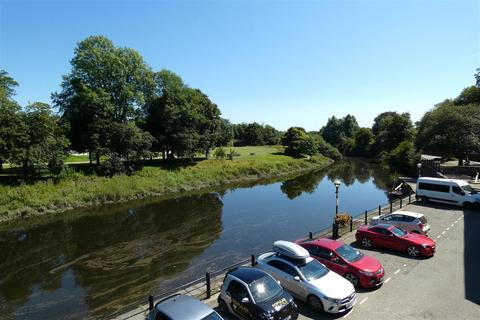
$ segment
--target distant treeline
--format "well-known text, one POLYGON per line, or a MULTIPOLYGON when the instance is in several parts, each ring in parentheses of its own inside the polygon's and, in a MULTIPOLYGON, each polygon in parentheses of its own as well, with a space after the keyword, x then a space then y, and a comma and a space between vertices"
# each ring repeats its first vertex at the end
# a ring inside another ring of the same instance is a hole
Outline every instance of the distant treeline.
POLYGON ((333 116, 318 132, 306 132, 302 127, 292 127, 283 133, 266 124, 252 123, 232 124, 221 116, 219 108, 201 90, 189 87, 179 75, 167 70, 153 71, 138 52, 130 48, 115 46, 107 37, 91 36, 79 43, 75 49, 70 72, 62 78, 61 91, 52 93, 53 107, 39 101, 22 108, 13 98, 17 84, 6 71, 0 70, 0 172, 5 162, 21 167, 24 175, 35 175, 47 170, 53 174, 60 174, 65 158, 70 150, 90 154, 90 162, 95 163, 98 174, 109 175, 125 171, 124 160, 132 162, 157 156, 170 159, 187 158, 193 159, 200 152, 207 156, 215 147, 233 145, 274 145, 280 143, 285 146, 285 152, 293 156, 313 155, 319 153, 334 159, 346 156, 378 157, 395 168, 410 167, 417 161, 419 152, 427 152, 463 159, 470 153, 480 151, 480 89, 474 86, 467 88, 454 100, 446 100, 424 115, 421 121, 414 126, 408 113, 386 112, 376 116, 372 128, 360 128, 354 116, 350 115, 339 119, 333 116))

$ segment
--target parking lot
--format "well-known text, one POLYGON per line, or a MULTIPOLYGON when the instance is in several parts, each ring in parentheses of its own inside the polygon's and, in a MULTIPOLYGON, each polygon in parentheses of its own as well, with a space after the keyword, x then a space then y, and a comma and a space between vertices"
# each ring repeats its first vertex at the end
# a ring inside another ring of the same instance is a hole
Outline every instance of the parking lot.
MULTIPOLYGON (((363 252, 376 258, 382 263, 386 272, 384 284, 380 287, 372 290, 358 290, 357 303, 350 312, 336 315, 324 314, 316 314, 301 302, 296 302, 300 307, 300 319, 338 319, 342 318, 355 319, 480 319, 480 211, 464 210, 460 208, 437 205, 429 203, 409 205, 401 210, 419 212, 425 215, 431 227, 429 236, 437 242, 437 251, 434 257, 413 259, 404 254, 383 249, 363 249, 355 242, 355 232, 344 235, 340 240, 352 245, 363 252)), ((216 303, 216 295, 209 300, 209 305, 218 309, 216 303)), ((226 320, 234 318, 222 314, 226 320)))

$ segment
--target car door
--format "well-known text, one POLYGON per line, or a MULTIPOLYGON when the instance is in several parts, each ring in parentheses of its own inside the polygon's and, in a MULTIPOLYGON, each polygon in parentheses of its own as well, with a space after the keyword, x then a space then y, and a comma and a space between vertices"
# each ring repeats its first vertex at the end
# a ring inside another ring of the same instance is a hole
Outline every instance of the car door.
POLYGON ((280 282, 281 285, 295 296, 299 297, 303 299, 305 296, 305 289, 301 281, 295 280, 295 276, 300 278, 300 275, 296 269, 290 265, 283 261, 279 260, 270 260, 267 264, 273 267, 278 270, 275 274, 279 277, 276 277, 280 282))
POLYGON ((465 197, 465 193, 460 187, 456 186, 452 186, 452 191, 450 194, 452 202, 454 202, 458 204, 463 205, 463 202, 465 197))
POLYGON ((384 237, 384 246, 385 248, 389 248, 395 250, 402 250, 404 240, 400 238, 393 234, 390 230, 386 229, 383 229, 384 237))
POLYGON ((371 232, 370 232, 369 236, 371 239, 374 245, 380 247, 384 247, 386 242, 385 240, 385 236, 383 230, 385 230, 384 228, 380 227, 375 227, 370 229, 371 232))
POLYGON ((242 317, 250 320, 251 315, 249 309, 250 311, 251 298, 249 295, 248 290, 243 284, 235 280, 231 280, 226 291, 226 295, 230 297, 229 302, 230 307, 233 312, 242 317), (243 303, 242 300, 247 297, 250 301, 247 303, 243 303))
MULTIPOLYGON (((403 221, 400 227, 404 230, 410 232, 413 230, 418 229, 417 225, 415 224, 416 218, 412 216, 406 215, 402 215, 403 221)), ((422 231, 420 230, 419 230, 420 232, 422 231)))

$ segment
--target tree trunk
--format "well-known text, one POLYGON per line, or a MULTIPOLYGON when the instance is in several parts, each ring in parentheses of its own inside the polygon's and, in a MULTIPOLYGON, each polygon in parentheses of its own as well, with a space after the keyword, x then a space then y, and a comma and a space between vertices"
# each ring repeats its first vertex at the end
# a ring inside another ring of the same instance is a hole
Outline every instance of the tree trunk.
POLYGON ((209 149, 206 149, 205 151, 205 155, 206 159, 208 159, 209 153, 209 149))
POLYGON ((459 156, 458 161, 458 166, 463 166, 463 156, 459 156))
POLYGON ((162 159, 165 160, 166 158, 166 152, 164 148, 162 151, 162 159))
POLYGON ((4 173, 3 172, 3 160, 0 159, 0 174, 4 173))
POLYGON ((89 150, 88 154, 89 152, 89 161, 91 167, 92 164, 92 152, 89 150))
POLYGON ((99 165, 100 165, 100 157, 98 153, 95 154, 96 160, 96 164, 99 165))

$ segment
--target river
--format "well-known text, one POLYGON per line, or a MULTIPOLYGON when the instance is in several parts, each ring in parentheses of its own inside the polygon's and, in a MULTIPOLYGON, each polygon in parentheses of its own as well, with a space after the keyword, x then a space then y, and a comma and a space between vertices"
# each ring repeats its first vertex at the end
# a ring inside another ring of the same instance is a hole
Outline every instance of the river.
POLYGON ((185 196, 173 199, 140 201, 83 209, 59 215, 26 221, 0 229, 0 319, 55 319, 100 318, 127 307, 145 301, 149 293, 157 293, 201 276, 207 271, 216 270, 271 248, 272 242, 279 239, 294 240, 331 225, 335 210, 335 188, 332 181, 339 179, 340 212, 358 215, 388 201, 385 192, 392 187, 392 176, 378 165, 357 160, 342 161, 325 169, 284 181, 185 196))

